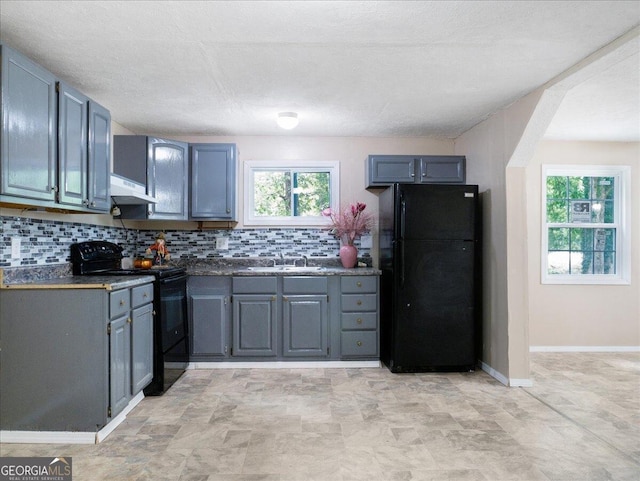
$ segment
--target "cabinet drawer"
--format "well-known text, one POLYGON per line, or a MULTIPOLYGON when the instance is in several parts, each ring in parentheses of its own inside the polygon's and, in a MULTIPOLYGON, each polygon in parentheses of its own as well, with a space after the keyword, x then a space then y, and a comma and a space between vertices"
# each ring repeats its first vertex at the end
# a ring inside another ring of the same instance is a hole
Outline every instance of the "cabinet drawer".
POLYGON ((133 309, 134 308, 148 303, 153 301, 153 284, 148 284, 141 286, 132 288, 131 299, 133 309))
POLYGON ((374 276, 341 276, 341 293, 376 293, 377 283, 377 278, 374 276))
POLYGON ((246 294, 277 293, 277 277, 233 277, 233 285, 232 289, 234 294, 246 294))
POLYGON ((342 329, 348 330, 377 329, 377 312, 351 312, 349 313, 342 313, 341 319, 342 321, 341 325, 342 329))
POLYGON ((124 289, 116 291, 109 293, 110 314, 110 318, 114 318, 122 315, 128 313, 131 307, 130 296, 130 289, 124 289))
POLYGON ((299 277, 295 276, 293 277, 283 277, 283 290, 284 294, 327 294, 327 277, 299 277))
POLYGON ((375 356, 377 355, 377 331, 343 331, 341 334, 341 356, 346 357, 375 356))
POLYGON ((377 311, 377 294, 343 294, 341 297, 341 301, 342 311, 377 311))

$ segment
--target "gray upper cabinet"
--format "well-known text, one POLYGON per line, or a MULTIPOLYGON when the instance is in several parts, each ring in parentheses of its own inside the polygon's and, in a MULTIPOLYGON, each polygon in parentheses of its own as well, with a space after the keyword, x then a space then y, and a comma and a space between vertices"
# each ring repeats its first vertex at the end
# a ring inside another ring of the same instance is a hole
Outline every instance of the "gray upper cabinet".
POLYGON ((87 207, 92 210, 108 212, 111 206, 110 189, 111 151, 111 118, 109 110, 89 99, 88 108, 88 191, 87 207))
POLYGON ((63 206, 71 210, 108 212, 110 208, 110 127, 111 121, 109 112, 78 91, 62 82, 56 82, 55 76, 8 46, 1 45, 2 69, 1 73, 2 103, 2 118, 0 162, 0 200, 4 202, 40 206, 63 206))
POLYGON ((87 107, 89 100, 86 96, 64 83, 60 82, 57 87, 58 93, 58 120, 59 170, 59 202, 68 205, 84 206, 88 199, 87 187, 88 155, 88 111, 87 107))
POLYGON ((197 220, 214 220, 233 221, 237 220, 236 207, 236 175, 237 153, 236 144, 190 144, 190 218, 197 220))
POLYGON ((144 205, 120 206, 123 218, 157 220, 188 220, 188 144, 183 142, 144 136, 133 136, 115 135, 114 140, 114 173, 140 183, 147 186, 147 194, 157 199, 155 204, 144 205))
POLYGON ((367 187, 384 187, 396 183, 465 183, 466 156, 445 156, 425 155, 421 156, 401 155, 369 155, 366 161, 366 179, 367 187))
POLYGON ((110 208, 110 127, 111 121, 109 111, 76 90, 60 81, 57 86, 58 94, 58 143, 59 147, 58 164, 59 185, 58 202, 66 205, 82 207, 88 210, 108 212, 110 208))
POLYGON ((51 73, 9 47, 1 45, 1 91, 2 117, 0 162, 1 166, 0 193, 3 201, 12 202, 6 196, 54 202, 57 188, 56 167, 57 136, 56 131, 56 79, 51 73))

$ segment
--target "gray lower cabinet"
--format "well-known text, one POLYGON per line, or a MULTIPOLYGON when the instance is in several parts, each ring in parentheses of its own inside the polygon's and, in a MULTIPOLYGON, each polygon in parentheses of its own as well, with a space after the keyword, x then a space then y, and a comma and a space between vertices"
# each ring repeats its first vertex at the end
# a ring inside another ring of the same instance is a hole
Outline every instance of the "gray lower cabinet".
POLYGON ((233 277, 233 295, 232 299, 233 323, 232 335, 233 341, 233 348, 232 355, 236 357, 276 357, 278 353, 277 346, 278 324, 279 313, 277 300, 278 296, 278 277, 233 277))
POLYGON ((138 287, 113 291, 109 295, 109 304, 110 320, 107 331, 109 335, 110 367, 110 416, 114 417, 124 409, 132 398, 151 382, 153 374, 153 284, 146 284, 138 287))
POLYGON ((283 357, 329 357, 328 290, 328 279, 324 277, 299 277, 283 277, 282 301, 283 307, 282 323, 283 327, 283 357))
POLYGON ((258 360, 292 360, 296 359, 333 360, 345 359, 374 360, 379 359, 378 275, 366 276, 190 276, 188 283, 191 347, 191 361, 258 360))
POLYGON ((396 183, 464 183, 466 179, 466 156, 421 155, 417 156, 407 155, 370 155, 366 160, 366 181, 367 187, 384 187, 396 183))
POLYGON ((379 303, 378 288, 379 278, 375 276, 341 276, 341 358, 379 358, 379 303))
POLYGON ((187 291, 188 289, 190 333, 190 361, 206 361, 227 358, 230 354, 231 304, 231 278, 224 276, 191 276, 188 280, 187 291))
POLYGON ((121 290, 58 288, 34 289, 0 289, 0 387, 0 429, 14 431, 62 431, 95 432, 103 427, 126 406, 132 396, 137 394, 152 378, 153 315, 151 305, 153 298, 153 284, 145 284, 121 290))

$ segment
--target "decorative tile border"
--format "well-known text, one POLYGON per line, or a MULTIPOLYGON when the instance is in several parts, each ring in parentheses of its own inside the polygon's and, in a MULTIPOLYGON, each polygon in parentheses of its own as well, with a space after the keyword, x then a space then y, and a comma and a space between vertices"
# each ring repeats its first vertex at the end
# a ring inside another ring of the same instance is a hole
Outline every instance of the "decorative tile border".
MULTIPOLYGON (((1 220, 0 253, 0 267, 18 267, 41 266, 70 263, 70 244, 87 240, 105 240, 121 244, 125 249, 124 256, 142 256, 147 247, 154 243, 158 230, 136 230, 88 224, 2 216, 1 220), (11 237, 21 237, 21 259, 11 259, 11 237)), ((164 230, 169 251, 175 259, 203 259, 257 257, 302 257, 334 258, 338 255, 339 241, 324 230, 308 228, 275 228, 263 229, 208 230, 204 231, 164 230), (216 249, 216 238, 228 238, 228 249, 216 249)), ((357 240, 360 257, 370 257, 370 249, 361 249, 357 240)))

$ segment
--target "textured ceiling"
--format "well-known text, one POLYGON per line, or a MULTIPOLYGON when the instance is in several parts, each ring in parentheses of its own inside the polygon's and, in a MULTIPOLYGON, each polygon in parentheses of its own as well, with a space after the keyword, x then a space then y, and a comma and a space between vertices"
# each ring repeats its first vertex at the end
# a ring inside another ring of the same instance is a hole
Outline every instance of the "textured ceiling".
MULTIPOLYGON (((0 38, 38 62, 109 109, 115 121, 139 134, 183 135, 432 136, 454 138, 493 113, 540 86, 639 24, 640 1, 392 1, 291 2, 135 1, 4 1, 0 2, 0 38), (300 127, 285 133, 273 121, 278 111, 298 111, 300 127)), ((603 85, 609 89, 606 99, 610 136, 640 135, 638 63, 637 55, 602 79, 594 78, 568 96, 550 130, 554 138, 588 136, 588 130, 604 131, 586 118, 585 108, 598 110, 597 98, 603 85), (576 109, 583 123, 573 124, 576 109)))

